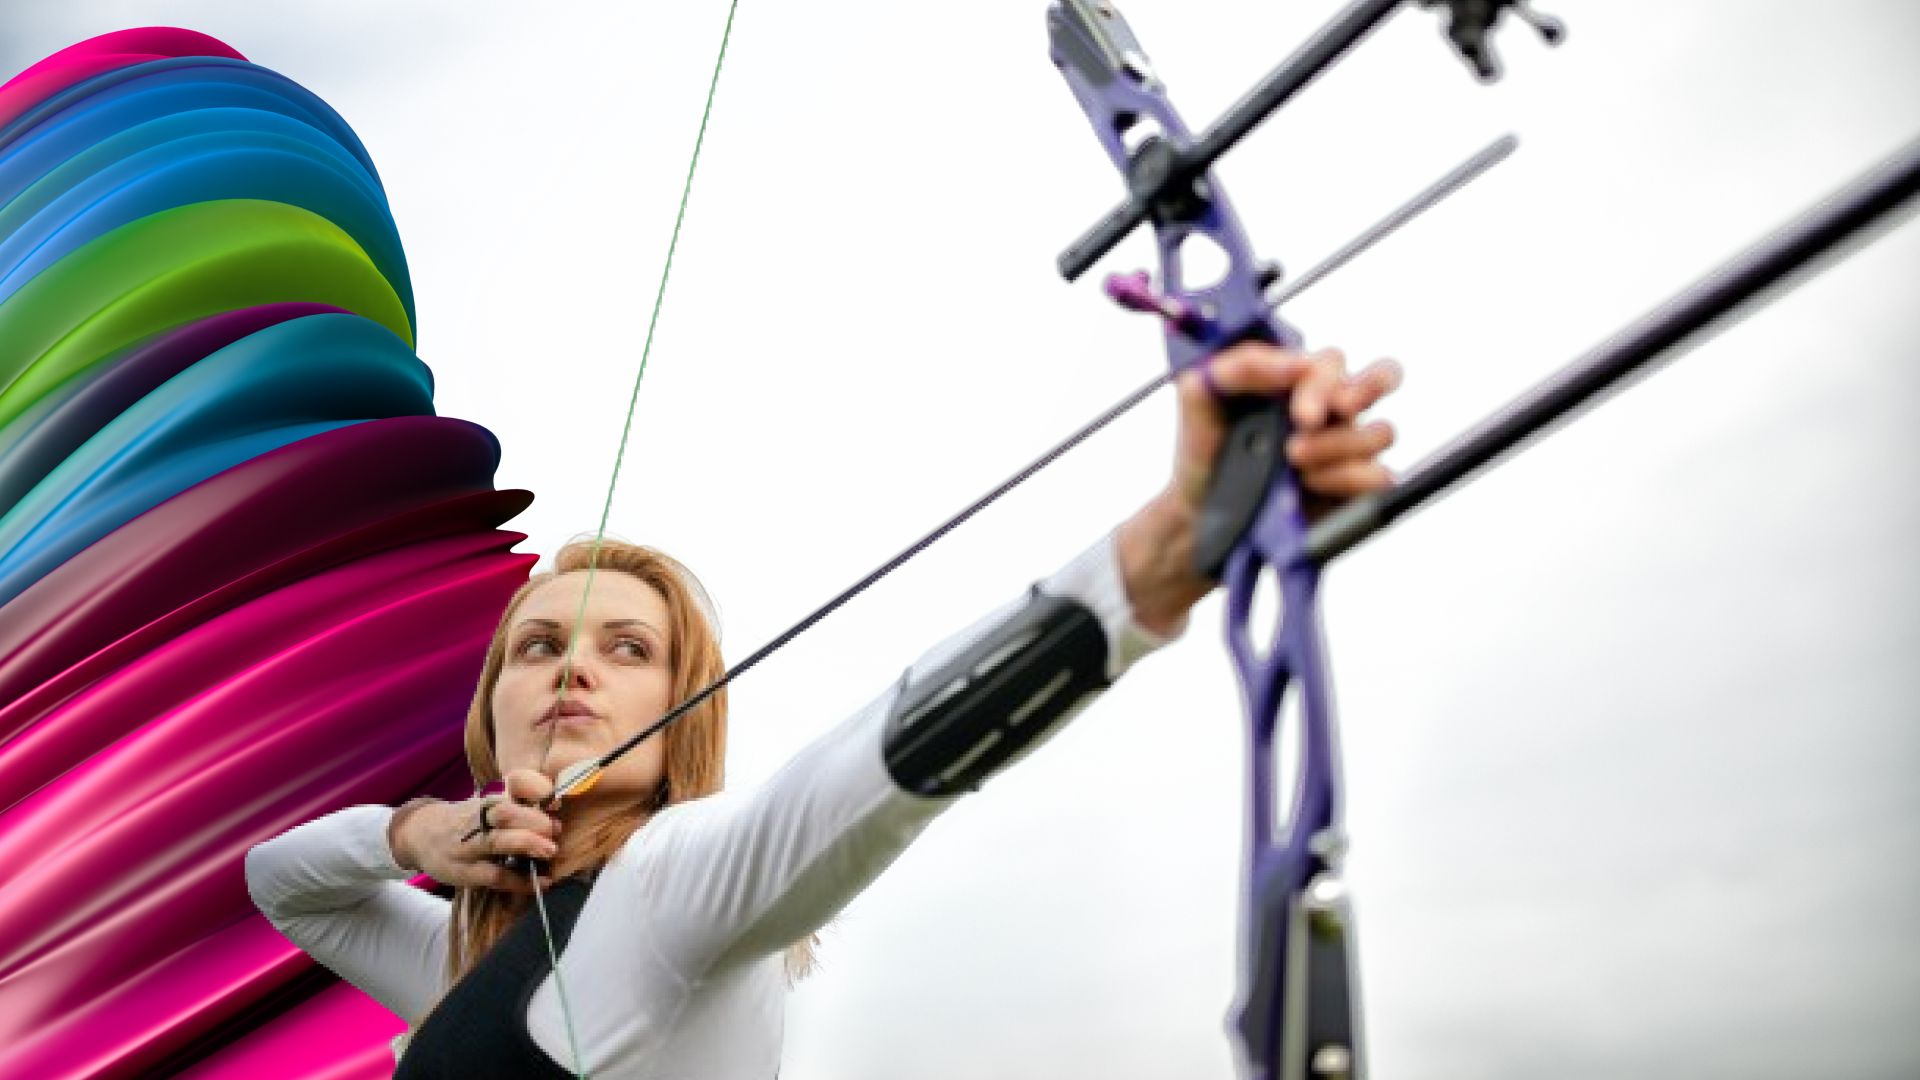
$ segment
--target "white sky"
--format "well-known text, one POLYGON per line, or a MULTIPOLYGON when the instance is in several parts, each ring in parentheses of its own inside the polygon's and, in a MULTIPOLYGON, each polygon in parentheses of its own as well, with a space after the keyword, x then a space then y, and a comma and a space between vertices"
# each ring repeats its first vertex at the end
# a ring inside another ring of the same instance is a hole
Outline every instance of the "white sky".
MULTIPOLYGON (((1324 611, 1343 717, 1367 1030, 1380 1077, 1888 1077, 1920 1074, 1920 701, 1915 422, 1920 419, 1920 229, 1909 224, 1352 557, 1329 575, 1324 611)), ((1116 198, 1117 181, 1047 56, 1042 3, 918 4, 743 4, 611 520, 614 532, 679 554, 720 600, 730 655, 741 656, 1160 367, 1156 328, 1055 277, 1053 255, 1116 198)), ((1516 158, 1289 309, 1312 343, 1403 359, 1411 378, 1384 413, 1403 433, 1388 461, 1401 468, 1920 132, 1920 4, 1553 0, 1571 36, 1552 53, 1517 28, 1501 40, 1509 78, 1491 90, 1468 79, 1423 13, 1406 13, 1233 153, 1220 174, 1262 251, 1298 270, 1503 131, 1522 137, 1516 158)), ((506 445, 498 483, 539 494, 517 527, 541 554, 596 524, 725 5, 70 0, 10 10, 0 45, 7 71, 84 36, 143 22, 194 26, 311 87, 355 126, 382 172, 410 258, 439 411, 487 425, 506 445)), ((1240 867, 1242 720, 1218 633, 1218 600, 1203 604, 1185 641, 1146 662, 1044 751, 948 815, 828 932, 824 971, 791 998, 784 1078, 1225 1076, 1240 867)), ((736 686, 732 782, 751 783, 891 681, 920 650, 1055 567, 1128 513, 1163 482, 1174 418, 1170 397, 1142 408, 736 686)), ((1123 8, 1193 126, 1201 127, 1337 8, 1331 1, 1129 0, 1123 8)), ((1145 265, 1138 237, 1101 271, 1145 265)))

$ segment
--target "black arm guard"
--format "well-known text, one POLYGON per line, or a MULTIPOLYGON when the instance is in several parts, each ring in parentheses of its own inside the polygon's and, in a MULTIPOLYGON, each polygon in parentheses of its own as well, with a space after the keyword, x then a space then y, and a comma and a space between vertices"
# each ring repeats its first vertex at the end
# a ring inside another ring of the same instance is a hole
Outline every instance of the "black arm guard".
POLYGON ((1106 686, 1107 641, 1096 615, 1075 600, 1042 594, 1036 587, 1026 607, 937 670, 901 689, 887 722, 883 754, 890 776, 903 789, 929 798, 975 790, 983 780, 1048 733, 1085 695, 1106 686))

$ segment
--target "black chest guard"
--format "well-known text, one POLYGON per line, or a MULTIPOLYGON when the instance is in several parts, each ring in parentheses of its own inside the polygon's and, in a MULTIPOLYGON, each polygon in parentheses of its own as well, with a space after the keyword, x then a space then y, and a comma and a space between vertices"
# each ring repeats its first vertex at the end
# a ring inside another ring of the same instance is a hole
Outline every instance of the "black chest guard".
MULTIPOLYGON (((533 1041, 526 1024, 527 1007, 538 985, 550 974, 550 962, 537 911, 529 909, 446 995, 411 1040, 393 1075, 394 1080, 572 1080, 577 1075, 554 1060, 533 1041)), ((544 897, 557 953, 563 951, 592 887, 591 879, 571 877, 550 888, 544 897)))

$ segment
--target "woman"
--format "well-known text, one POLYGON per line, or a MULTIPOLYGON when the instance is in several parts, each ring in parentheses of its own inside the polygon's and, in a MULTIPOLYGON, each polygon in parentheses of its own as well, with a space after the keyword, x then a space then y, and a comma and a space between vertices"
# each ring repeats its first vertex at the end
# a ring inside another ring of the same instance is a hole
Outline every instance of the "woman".
POLYGON ((677 563, 645 548, 610 543, 594 562, 587 544, 572 545, 513 597, 495 634, 468 718, 465 744, 478 786, 504 779, 507 796, 346 808, 253 848, 247 859, 248 888, 280 932, 410 1023, 395 1077, 773 1077, 779 1068, 784 990, 806 962, 811 935, 882 871, 954 799, 1030 750, 1138 659, 1180 632, 1187 612, 1212 586, 1190 569, 1194 524, 1224 425, 1216 394, 1291 394, 1295 435, 1286 450, 1308 491, 1328 502, 1385 486, 1391 478, 1376 459, 1394 437, 1386 423, 1357 424, 1358 416, 1399 384, 1399 367, 1386 361, 1350 378, 1336 350, 1305 356, 1250 342, 1210 361, 1211 390, 1196 372, 1180 378, 1180 425, 1173 482, 1128 521, 1026 595, 928 652, 891 688, 752 792, 719 794, 726 718, 723 692, 619 759, 593 788, 546 812, 555 777, 568 766, 606 752, 717 677, 723 666, 699 588, 677 563), (533 883, 499 865, 506 854, 551 861, 541 881, 544 912, 533 910, 533 883), (451 903, 403 883, 421 870, 457 890, 451 903), (554 979, 547 933, 559 955, 554 979))

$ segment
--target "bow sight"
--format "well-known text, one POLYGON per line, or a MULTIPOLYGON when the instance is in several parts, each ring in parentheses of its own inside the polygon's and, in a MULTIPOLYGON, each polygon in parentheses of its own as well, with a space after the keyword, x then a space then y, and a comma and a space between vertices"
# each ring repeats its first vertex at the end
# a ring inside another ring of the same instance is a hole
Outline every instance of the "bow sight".
MULTIPOLYGON (((1132 87, 1147 95, 1163 91, 1143 51, 1117 8, 1103 0, 1059 0, 1050 8, 1048 21, 1054 62, 1065 70, 1083 104, 1112 130, 1100 132, 1111 151, 1141 123, 1156 121, 1161 131, 1140 139, 1137 150, 1120 154, 1130 196, 1059 255, 1058 268, 1069 281, 1076 280, 1136 227, 1151 219, 1158 227, 1204 219, 1213 197, 1204 177, 1210 166, 1260 123, 1404 5, 1407 0, 1361 0, 1352 4, 1266 77, 1197 138, 1166 127, 1172 108, 1100 109, 1080 87, 1103 93, 1117 87, 1132 87)), ((1446 38, 1484 81, 1497 78, 1500 68, 1487 36, 1510 8, 1553 44, 1565 37, 1561 23, 1533 12, 1518 0, 1420 0, 1422 6, 1448 8, 1446 38)))
MULTIPOLYGON (((1349 903, 1338 869, 1344 847, 1332 709, 1316 608, 1319 570, 1333 558, 1585 405, 1764 290, 1899 209, 1920 189, 1920 143, 1916 143, 1552 377, 1403 476, 1393 487, 1351 501, 1309 528, 1301 492, 1280 454, 1290 429, 1284 403, 1263 399, 1224 400, 1229 425, 1200 521, 1195 568, 1226 583, 1227 635, 1249 720, 1249 820, 1239 988, 1233 1012, 1241 1072, 1255 1080, 1353 1080, 1364 1075, 1349 903), (1272 757, 1280 707, 1294 686, 1301 698, 1298 780, 1290 807, 1277 806, 1272 757), (1277 580, 1282 618, 1257 645, 1249 628, 1254 589, 1268 575, 1277 580)), ((1127 196, 1060 254, 1057 267, 1069 281, 1079 278, 1140 224, 1152 223, 1161 269, 1157 292, 1145 272, 1109 277, 1106 292, 1125 307, 1161 316, 1169 358, 1169 379, 1237 341, 1256 340, 1296 347, 1301 336, 1273 312, 1304 283, 1268 296, 1281 277, 1276 264, 1256 259, 1227 197, 1209 169, 1226 151, 1404 4, 1399 0, 1356 0, 1197 137, 1186 128, 1132 32, 1113 5, 1099 0, 1053 0, 1048 15, 1052 56, 1126 184, 1127 196), (1217 281, 1189 283, 1182 247, 1198 237, 1224 253, 1227 269, 1217 281)), ((1564 36, 1561 25, 1509 0, 1420 0, 1420 6, 1446 8, 1446 37, 1478 76, 1492 80, 1500 69, 1488 36, 1509 9, 1553 44, 1564 36)))

